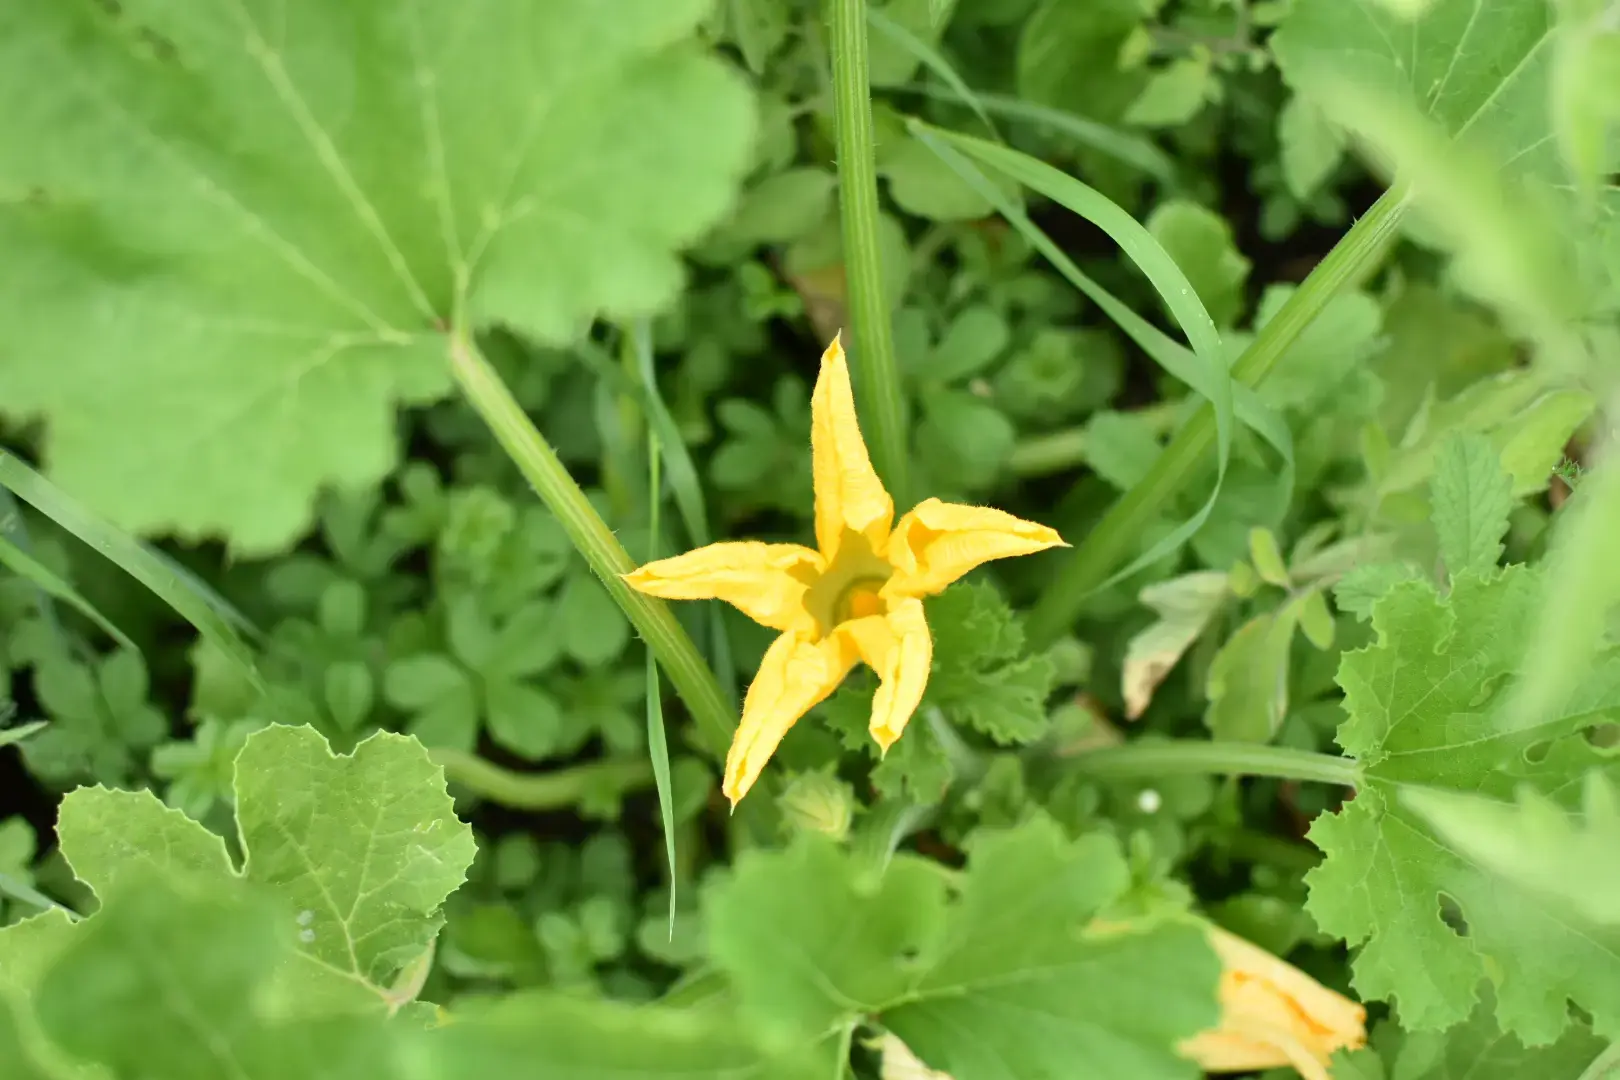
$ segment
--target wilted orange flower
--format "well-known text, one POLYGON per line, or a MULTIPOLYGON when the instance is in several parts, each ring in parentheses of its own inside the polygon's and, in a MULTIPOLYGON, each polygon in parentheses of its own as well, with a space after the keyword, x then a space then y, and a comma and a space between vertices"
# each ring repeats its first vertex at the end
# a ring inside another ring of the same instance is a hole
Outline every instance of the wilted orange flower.
POLYGON ((1064 545, 1055 530, 988 508, 924 500, 894 523, 894 503, 873 468, 858 425, 847 364, 837 336, 824 353, 812 401, 812 454, 817 550, 793 544, 723 542, 648 564, 625 576, 625 582, 643 593, 668 599, 721 599, 756 621, 781 633, 766 653, 750 687, 726 765, 723 790, 734 806, 747 792, 793 723, 826 697, 863 661, 880 675, 869 730, 884 752, 898 739, 925 692, 933 646, 922 602, 983 562, 1064 545))
POLYGON ((1219 988, 1222 1015, 1218 1026, 1183 1043, 1180 1052, 1209 1072, 1236 1072, 1291 1066, 1306 1080, 1332 1080, 1328 1065, 1335 1051, 1360 1047, 1365 1043, 1365 1008, 1316 982, 1301 971, 1254 944, 1211 925, 1210 939, 1224 966, 1219 988))

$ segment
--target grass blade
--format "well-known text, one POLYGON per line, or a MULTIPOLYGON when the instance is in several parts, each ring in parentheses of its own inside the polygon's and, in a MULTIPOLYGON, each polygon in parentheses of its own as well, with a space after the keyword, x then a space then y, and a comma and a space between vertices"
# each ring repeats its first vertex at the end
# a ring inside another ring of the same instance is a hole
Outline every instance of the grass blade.
POLYGON ((620 579, 636 565, 492 367, 475 346, 466 327, 458 326, 451 339, 451 368, 463 394, 540 497, 562 525, 575 546, 654 653, 699 725, 700 742, 713 754, 723 759, 737 720, 715 676, 665 602, 637 593, 620 579))
MULTIPOLYGON (((677 867, 673 795, 667 735, 662 709, 659 673, 656 659, 650 649, 646 655, 646 719, 649 756, 654 777, 664 835, 670 888, 668 919, 668 937, 673 941, 677 896, 677 867)), ((660 505, 662 498, 659 439, 648 425, 649 560, 660 556, 660 505)))
MULTIPOLYGON (((23 553, 28 553, 31 546, 27 526, 23 518, 20 505, 9 489, 0 484, 0 539, 7 540, 23 553)), ((40 612, 51 633, 59 646, 66 650, 66 640, 53 599, 47 591, 37 586, 35 590, 40 612)))
POLYGON ((23 741, 48 726, 48 721, 38 720, 0 730, 0 749, 23 741))
POLYGON ((82 916, 64 905, 52 899, 28 884, 9 875, 0 874, 0 893, 27 904, 41 911, 59 910, 71 921, 78 921, 82 916))
MULTIPOLYGON (((1044 255, 1075 288, 1099 306, 1144 352, 1165 370, 1213 402, 1214 390, 1207 367, 1201 367, 1195 354, 1153 325, 1083 272, 1016 204, 1005 198, 971 162, 930 134, 936 130, 919 123, 913 125, 918 137, 977 190, 993 200, 997 209, 1044 255)), ((1293 455, 1291 433, 1279 414, 1261 400, 1251 387, 1232 382, 1233 405, 1236 416, 1277 450, 1288 469, 1292 470, 1293 455)))
POLYGON ((10 541, 0 537, 0 564, 34 584, 40 591, 74 607, 125 648, 138 651, 132 640, 70 585, 10 541))
POLYGON ((870 25, 903 49, 947 84, 957 100, 972 110, 986 127, 999 141, 1001 137, 992 118, 978 97, 939 52, 879 10, 872 9, 867 12, 870 25))
MULTIPOLYGON (((1070 626, 1087 596, 1108 578, 1108 572, 1129 549, 1142 528, 1186 485, 1202 462, 1216 433, 1215 411, 1207 406, 1188 422, 1154 462, 1145 478, 1117 501, 1075 549, 1054 580, 1049 582, 1025 623, 1032 647, 1044 647, 1060 637, 1070 626)), ((1257 385, 1332 297, 1369 273, 1395 236, 1405 207, 1401 194, 1387 191, 1323 259, 1234 364, 1232 375, 1240 385, 1257 385)))
POLYGON ((878 228, 879 215, 868 69, 866 0, 831 0, 831 32, 839 193, 852 346, 850 351, 857 401, 864 406, 862 420, 875 464, 897 505, 909 506, 909 448, 905 425, 905 400, 894 353, 890 307, 884 291, 878 228))
MULTIPOLYGON (((658 391, 653 367, 650 329, 639 323, 637 327, 637 378, 631 379, 593 342, 583 342, 577 353, 598 377, 609 383, 615 392, 629 396, 641 408, 662 448, 662 463, 668 474, 670 487, 683 527, 694 548, 713 543, 699 473, 671 414, 658 391)), ((720 601, 708 603, 710 661, 722 689, 734 712, 737 707, 737 675, 720 601)))
POLYGON ((0 484, 131 575, 176 611, 221 650, 261 692, 266 689, 251 652, 238 633, 230 617, 223 613, 211 593, 200 588, 195 578, 126 533, 97 516, 10 453, 0 452, 0 484))
MULTIPOLYGON (((1109 576, 1099 575, 1083 595, 1125 577, 1172 552, 1193 537, 1210 516, 1224 481, 1229 461, 1234 407, 1233 386, 1218 330, 1182 271, 1145 228, 1102 194, 1027 155, 982 140, 944 131, 912 120, 911 129, 954 170, 988 198, 1068 279, 1096 302, 1164 366, 1211 401, 1215 420, 1217 457, 1215 484, 1199 510, 1132 562, 1109 576), (1185 332, 1196 356, 1188 359, 1181 348, 1084 275, 1017 206, 999 192, 958 150, 970 154, 1103 228, 1150 279, 1185 332)), ((1284 457, 1287 479, 1291 486, 1293 463, 1291 441, 1283 424, 1255 399, 1245 402, 1245 411, 1284 457)))
MULTIPOLYGON (((659 392, 654 368, 651 327, 643 320, 635 325, 637 365, 644 412, 651 427, 650 437, 659 444, 661 461, 668 473, 669 485, 684 527, 694 547, 706 546, 714 541, 708 523, 706 504, 698 471, 671 413, 659 392)), ((722 688, 735 710, 738 704, 736 696, 737 676, 721 601, 711 601, 707 604, 710 644, 710 659, 722 688)))
MULTIPOLYGON (((1021 120, 1067 136, 1084 148, 1106 155, 1140 170, 1166 186, 1177 186, 1174 161, 1149 140, 1078 115, 1011 96, 979 91, 970 91, 975 108, 1011 120, 1021 120)), ((919 83, 895 89, 900 92, 913 93, 936 100, 955 101, 961 96, 954 91, 919 83)))

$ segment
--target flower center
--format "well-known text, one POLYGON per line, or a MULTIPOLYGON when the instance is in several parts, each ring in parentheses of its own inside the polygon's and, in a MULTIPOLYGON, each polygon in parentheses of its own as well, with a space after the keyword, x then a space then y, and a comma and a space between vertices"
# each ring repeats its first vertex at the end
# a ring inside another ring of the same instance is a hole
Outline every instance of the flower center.
POLYGON ((873 578, 862 578, 852 583, 838 598, 834 606, 834 614, 837 623, 866 616, 885 613, 886 605, 880 594, 885 579, 873 578))
POLYGON ((837 554, 830 566, 811 586, 805 597, 805 607, 815 619, 821 636, 828 634, 838 625, 849 620, 884 613, 886 605, 880 591, 893 573, 893 566, 873 551, 871 543, 862 535, 846 529, 838 545, 837 554))

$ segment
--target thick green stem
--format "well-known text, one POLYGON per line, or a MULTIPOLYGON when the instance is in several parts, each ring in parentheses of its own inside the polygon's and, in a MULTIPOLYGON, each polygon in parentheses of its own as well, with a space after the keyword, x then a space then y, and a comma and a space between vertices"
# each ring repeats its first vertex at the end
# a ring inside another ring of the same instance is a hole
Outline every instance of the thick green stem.
POLYGON ((1065 760, 1065 767, 1089 776, 1112 778, 1153 778, 1167 775, 1212 774, 1263 776, 1353 786, 1359 784, 1359 767, 1354 759, 1287 748, 1245 743, 1198 740, 1140 741, 1081 753, 1065 760))
POLYGON ((837 157, 848 310, 851 332, 851 365, 867 438, 876 465, 898 506, 909 505, 909 469, 903 389, 895 359, 888 299, 884 290, 879 237, 879 214, 869 85, 866 0, 831 0, 830 41, 834 82, 837 157))
POLYGON ((516 809, 539 810, 568 808, 605 789, 623 792, 639 788, 653 782, 653 771, 650 762, 633 759, 603 760, 544 773, 526 774, 505 769, 475 755, 454 749, 441 748, 431 752, 432 760, 443 768, 448 779, 493 802, 516 809))
MULTIPOLYGON (((1144 529, 1205 464, 1215 437, 1214 408, 1205 406, 1182 429, 1154 462, 1149 474, 1118 500, 1068 557, 1056 579, 1050 583, 1028 618, 1027 629, 1032 646, 1040 649, 1066 633, 1087 598, 1130 553, 1144 529)), ((1403 193, 1393 190, 1386 192, 1323 259, 1233 366, 1232 377, 1250 387, 1258 384, 1332 298, 1370 273, 1394 236, 1404 210, 1403 193)))
POLYGON ((737 722, 713 673, 665 602, 633 591, 620 577, 636 565, 500 378, 462 329, 451 337, 451 367, 463 393, 564 528, 573 543, 642 636, 697 721, 705 747, 722 759, 737 722))

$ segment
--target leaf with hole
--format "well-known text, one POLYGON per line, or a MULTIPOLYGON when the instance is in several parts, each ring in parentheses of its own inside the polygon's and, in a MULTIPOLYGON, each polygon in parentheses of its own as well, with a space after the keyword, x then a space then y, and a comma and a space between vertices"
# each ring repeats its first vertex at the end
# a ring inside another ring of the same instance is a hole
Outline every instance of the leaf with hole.
POLYGON ((1572 924, 1561 907, 1525 888, 1487 874, 1407 803, 1407 791, 1507 799, 1522 788, 1567 807, 1588 769, 1605 767, 1606 757, 1582 733, 1607 711, 1620 706, 1620 655, 1609 653, 1539 713, 1500 725, 1496 714, 1516 669, 1540 587, 1538 572, 1512 567, 1488 575, 1464 570, 1444 597, 1428 581, 1408 580, 1389 585, 1371 611, 1377 643, 1343 657, 1338 676, 1347 717, 1338 730, 1338 743, 1360 761, 1364 778, 1342 810, 1318 818, 1308 834, 1327 857, 1306 879, 1310 889, 1308 909, 1322 929, 1360 946, 1354 960, 1354 985, 1364 1000, 1393 998, 1406 1027, 1434 1031, 1465 1020, 1482 979, 1494 982, 1498 1024, 1532 1046, 1556 1039, 1569 1021, 1569 1000, 1591 1015, 1599 1035, 1620 1035, 1620 929, 1593 931, 1572 924), (1466 937, 1447 919, 1448 910, 1461 916, 1466 937))

